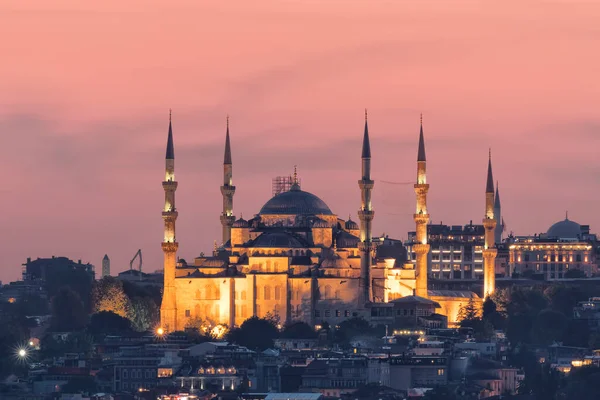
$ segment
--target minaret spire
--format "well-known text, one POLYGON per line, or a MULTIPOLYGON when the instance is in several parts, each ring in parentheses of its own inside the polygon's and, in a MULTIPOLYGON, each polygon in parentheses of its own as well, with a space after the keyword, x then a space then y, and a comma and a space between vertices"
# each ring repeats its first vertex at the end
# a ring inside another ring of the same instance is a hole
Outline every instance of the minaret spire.
POLYGON ((227 115, 226 122, 226 138, 225 147, 224 160, 224 164, 232 164, 231 151, 230 143, 229 126, 229 115, 227 115))
POLYGON ((222 242, 224 246, 231 238, 231 228, 235 220, 233 213, 233 197, 236 189, 232 182, 232 162, 229 127, 229 115, 226 116, 226 132, 224 158, 223 169, 224 167, 224 177, 223 184, 220 188, 223 199, 223 210, 220 218, 222 226, 222 242))
POLYGON ((486 200, 485 209, 485 216, 483 220, 484 230, 485 228, 483 253, 484 261, 484 279, 483 296, 487 297, 493 294, 495 290, 495 260, 497 253, 495 246, 495 229, 497 225, 497 221, 494 214, 494 201, 495 203, 494 183, 492 169, 491 150, 490 148, 489 155, 487 176, 486 191, 485 196, 486 200))
POLYGON ((421 113, 420 122, 420 132, 418 150, 418 154, 417 161, 420 162, 425 162, 426 160, 425 146, 424 142, 423 125, 423 116, 421 113))
POLYGON ((504 225, 503 220, 501 214, 501 205, 499 191, 499 184, 500 183, 496 182, 496 189, 494 201, 494 218, 496 222, 496 226, 494 232, 494 238, 496 245, 502 243, 502 237, 504 229, 504 225))
POLYGON ((365 110, 365 121, 361 160, 362 158, 362 179, 358 181, 361 192, 361 207, 358 213, 360 221, 360 241, 358 245, 361 259, 360 286, 359 307, 363 307, 368 302, 372 301, 373 297, 372 291, 370 285, 370 278, 373 252, 375 247, 372 241, 372 222, 374 215, 371 202, 371 192, 375 183, 371 178, 371 155, 368 128, 368 116, 366 108, 365 110))
POLYGON ((165 203, 162 214, 164 222, 164 236, 162 244, 162 248, 164 255, 164 282, 163 297, 161 307, 161 327, 166 332, 178 330, 176 314, 175 269, 176 268, 178 244, 176 240, 176 232, 175 225, 178 215, 175 205, 175 194, 178 184, 175 180, 174 167, 175 160, 174 151, 171 111, 170 109, 166 156, 165 175, 165 179, 162 183, 165 194, 165 203))
POLYGON ((416 198, 416 211, 413 217, 416 225, 416 235, 415 239, 416 243, 413 244, 412 249, 416 255, 416 287, 415 292, 417 296, 428 298, 428 256, 429 250, 427 226, 430 218, 427 209, 427 195, 429 186, 426 182, 426 163, 425 148, 422 118, 421 113, 420 128, 417 162, 417 181, 414 187, 416 198))

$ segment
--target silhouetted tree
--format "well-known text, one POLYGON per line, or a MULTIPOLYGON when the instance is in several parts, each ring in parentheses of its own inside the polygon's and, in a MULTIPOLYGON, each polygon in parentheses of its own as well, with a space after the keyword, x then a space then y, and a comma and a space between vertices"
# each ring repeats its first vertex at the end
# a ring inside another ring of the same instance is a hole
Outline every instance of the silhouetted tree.
POLYGON ((88 326, 88 332, 94 335, 105 334, 120 334, 130 332, 132 331, 132 325, 130 320, 112 312, 106 311, 101 311, 103 312, 96 313, 91 316, 89 325, 88 326))
POLYGON ((85 327, 87 320, 87 313, 85 312, 83 303, 77 293, 69 288, 66 287, 62 289, 53 297, 51 307, 52 313, 51 326, 52 330, 57 331, 69 332, 81 330, 85 327))
POLYGON ((561 341, 566 329, 567 319, 563 313, 548 309, 540 312, 536 317, 532 327, 532 339, 533 343, 544 345, 549 345, 554 342, 561 341))
POLYGON ((304 322, 298 321, 299 322, 294 322, 286 326, 283 330, 281 334, 281 338, 302 339, 313 339, 317 337, 317 334, 311 326, 304 322))
POLYGON ((274 344, 274 340, 279 336, 279 331, 272 321, 255 317, 251 317, 242 323, 240 327, 229 331, 226 337, 226 340, 249 348, 255 350, 264 350, 268 348, 272 348, 274 344))

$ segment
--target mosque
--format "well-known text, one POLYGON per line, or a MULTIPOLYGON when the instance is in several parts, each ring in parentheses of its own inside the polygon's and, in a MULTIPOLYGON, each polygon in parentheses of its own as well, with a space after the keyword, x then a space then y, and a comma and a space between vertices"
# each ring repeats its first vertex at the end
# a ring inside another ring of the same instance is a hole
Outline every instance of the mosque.
MULTIPOLYGON (((169 120, 165 178, 162 183, 165 194, 165 204, 162 214, 164 222, 164 288, 161 309, 161 325, 166 331, 183 330, 190 321, 200 319, 214 325, 240 326, 249 317, 276 316, 282 324, 292 321, 303 321, 313 326, 324 321, 334 325, 350 317, 361 316, 368 318, 372 307, 401 300, 414 300, 432 305, 438 314, 446 315, 450 324, 456 322, 459 308, 471 299, 481 306, 482 298, 473 292, 427 290, 427 257, 429 250, 427 231, 429 219, 427 204, 426 158, 422 119, 418 146, 415 213, 416 235, 412 249, 416 254, 416 265, 407 262, 406 253, 400 242, 384 237, 372 237, 374 213, 371 198, 374 182, 371 176, 371 150, 366 112, 362 147, 358 223, 349 218, 345 220, 334 214, 327 204, 314 194, 302 190, 295 171, 291 188, 270 198, 253 218, 247 220, 233 216, 233 201, 236 188, 233 183, 233 168, 229 128, 227 123, 221 192, 224 201, 220 219, 222 226, 222 246, 216 247, 212 256, 199 256, 189 263, 177 258, 178 245, 175 226, 178 214, 175 204, 175 194, 178 184, 175 178, 175 160, 172 124, 169 120)), ((485 203, 484 296, 494 292, 494 263, 496 252, 494 245, 494 188, 490 156, 485 203)))

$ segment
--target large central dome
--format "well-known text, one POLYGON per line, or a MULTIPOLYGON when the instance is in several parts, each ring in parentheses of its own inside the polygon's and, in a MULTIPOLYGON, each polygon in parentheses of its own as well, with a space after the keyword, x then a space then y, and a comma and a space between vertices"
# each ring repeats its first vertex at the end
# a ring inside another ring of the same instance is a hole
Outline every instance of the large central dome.
POLYGON ((269 200, 261 209, 259 213, 261 215, 333 215, 326 203, 316 196, 311 193, 300 190, 300 186, 295 183, 289 191, 280 193, 269 200))

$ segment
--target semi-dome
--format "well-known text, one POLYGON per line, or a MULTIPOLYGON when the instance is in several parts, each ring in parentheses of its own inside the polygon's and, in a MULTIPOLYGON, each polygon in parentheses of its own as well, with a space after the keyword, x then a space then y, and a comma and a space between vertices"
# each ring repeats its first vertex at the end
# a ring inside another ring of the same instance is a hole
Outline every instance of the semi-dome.
POLYGON ((300 190, 299 185, 294 185, 291 190, 278 194, 269 200, 260 210, 259 215, 271 215, 275 214, 286 215, 300 215, 304 214, 325 215, 333 215, 326 203, 316 196, 314 194, 300 190))
POLYGON ((547 232, 546 236, 550 238, 578 238, 581 234, 581 228, 580 224, 565 218, 565 220, 557 222, 550 227, 547 232))
POLYGON ((283 232, 265 232, 256 238, 251 247, 264 247, 287 248, 302 248, 307 247, 300 239, 293 235, 289 233, 283 232))

